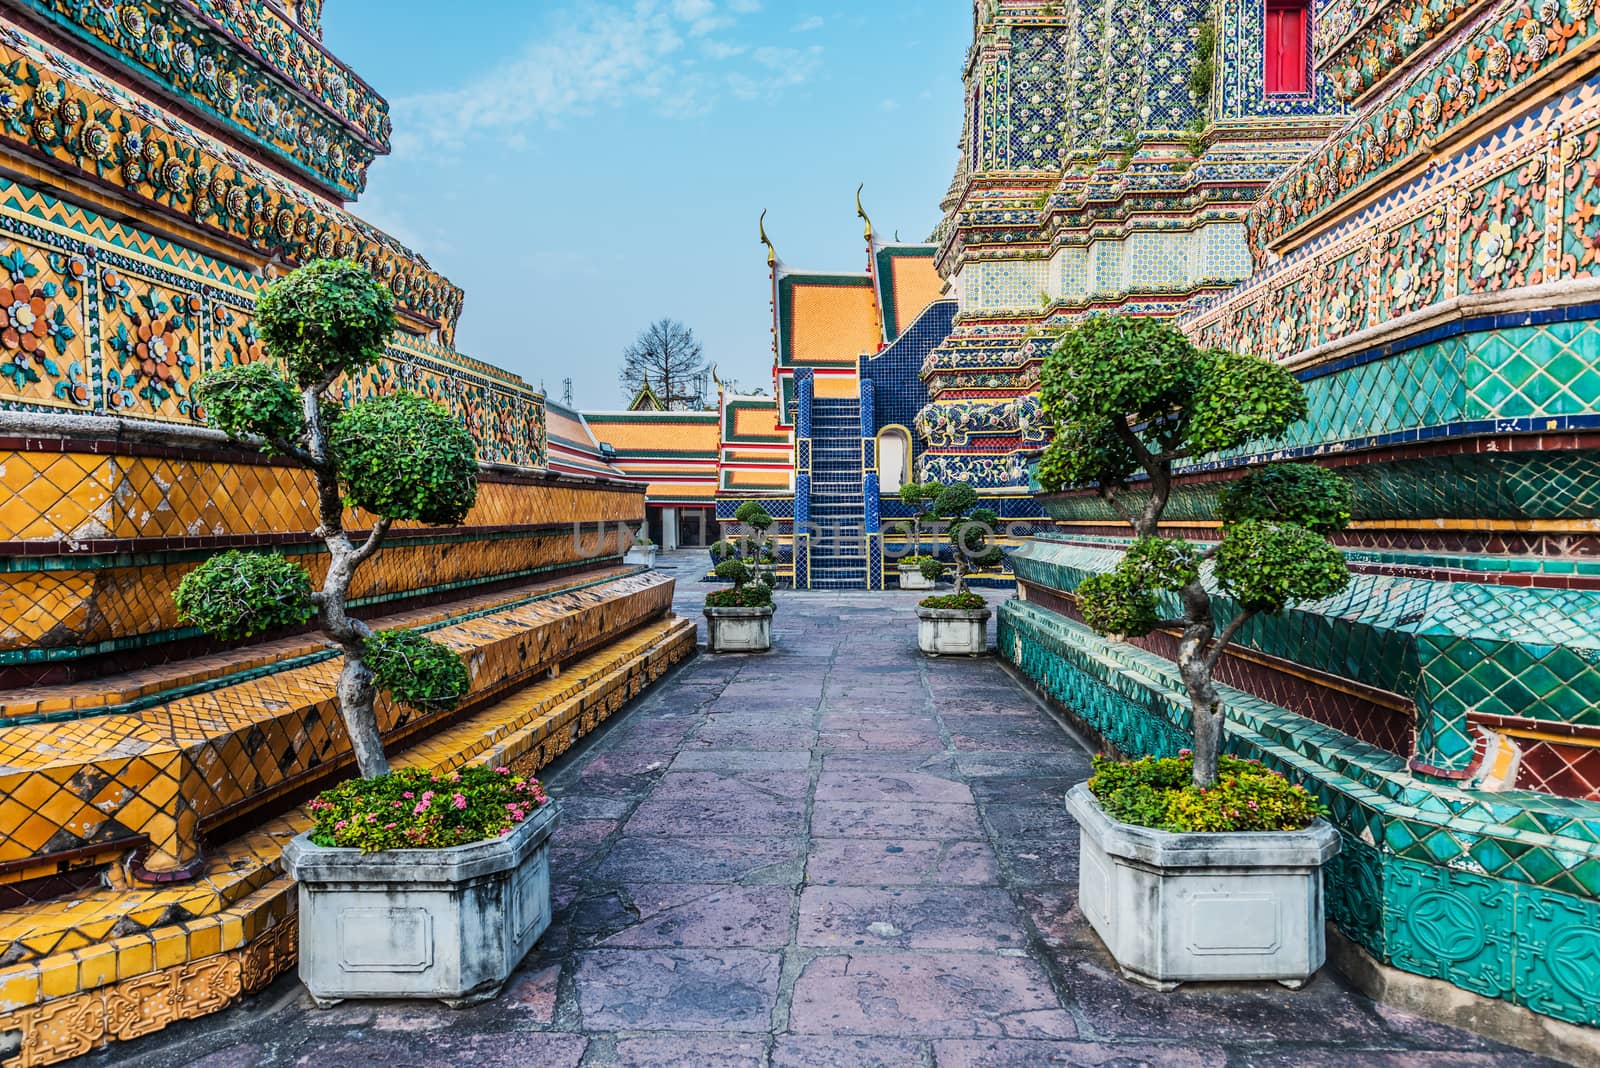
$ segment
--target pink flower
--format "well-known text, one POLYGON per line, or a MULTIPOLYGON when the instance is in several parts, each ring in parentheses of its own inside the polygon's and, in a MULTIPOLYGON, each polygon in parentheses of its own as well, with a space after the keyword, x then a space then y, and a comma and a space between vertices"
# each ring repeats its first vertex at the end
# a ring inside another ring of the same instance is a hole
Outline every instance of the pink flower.
POLYGON ((512 770, 505 766, 501 766, 494 769, 495 773, 503 775, 510 775, 512 770))
POLYGON ((427 809, 427 802, 420 802, 413 808, 413 815, 422 815, 427 809))
POLYGON ((347 821, 343 820, 339 820, 335 825, 335 830, 340 830, 344 829, 347 825, 347 821))
POLYGON ((466 797, 460 793, 453 794, 452 803, 455 809, 460 810, 466 809, 468 804, 466 797))
POLYGON ((397 828, 397 824, 392 822, 385 825, 385 830, 393 830, 397 828))
POLYGON ((432 800, 435 795, 433 791, 425 791, 421 796, 420 801, 425 805, 432 800))
POLYGON ((414 799, 414 793, 411 791, 407 791, 402 794, 404 799, 409 800, 414 799))

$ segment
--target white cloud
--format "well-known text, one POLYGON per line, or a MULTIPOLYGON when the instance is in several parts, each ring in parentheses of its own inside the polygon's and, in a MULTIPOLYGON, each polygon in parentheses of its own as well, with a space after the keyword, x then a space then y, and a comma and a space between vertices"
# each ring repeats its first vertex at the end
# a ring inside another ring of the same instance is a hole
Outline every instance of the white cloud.
POLYGON ((825 21, 821 16, 813 15, 803 19, 795 25, 792 32, 801 33, 812 32, 820 29, 825 25, 825 21))
POLYGON ((749 99, 803 82, 815 70, 819 49, 782 48, 729 37, 740 28, 740 19, 760 9, 760 0, 613 0, 579 4, 543 25, 519 56, 480 74, 464 85, 395 100, 395 155, 408 155, 423 146, 460 145, 476 133, 525 144, 531 127, 557 125, 567 117, 639 102, 670 118, 704 113, 723 92, 749 99))

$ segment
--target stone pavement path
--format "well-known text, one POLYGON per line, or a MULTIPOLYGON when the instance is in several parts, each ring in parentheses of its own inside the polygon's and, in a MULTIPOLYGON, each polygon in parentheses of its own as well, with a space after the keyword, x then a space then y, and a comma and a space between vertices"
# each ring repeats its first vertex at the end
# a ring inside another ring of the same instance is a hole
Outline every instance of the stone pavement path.
MULTIPOLYGON (((551 855, 557 910, 552 928, 496 1003, 457 1012, 426 1003, 347 1004, 323 1013, 309 1007, 291 977, 231 1014, 87 1060, 162 1068, 274 1068, 287 1065, 410 1068, 634 1066, 701 1068, 1015 1068, 1050 1065, 1518 1065, 1549 1063, 1370 1002, 1325 973, 1298 994, 1268 984, 1154 993, 1123 981, 1076 909, 1076 830, 1061 804, 1064 791, 1089 773, 1088 755, 995 660, 930 661, 916 654, 912 595, 782 595, 775 630, 780 648, 768 656, 695 658, 547 776, 565 811, 551 855)), ((699 617, 698 557, 677 556, 680 613, 699 617)))

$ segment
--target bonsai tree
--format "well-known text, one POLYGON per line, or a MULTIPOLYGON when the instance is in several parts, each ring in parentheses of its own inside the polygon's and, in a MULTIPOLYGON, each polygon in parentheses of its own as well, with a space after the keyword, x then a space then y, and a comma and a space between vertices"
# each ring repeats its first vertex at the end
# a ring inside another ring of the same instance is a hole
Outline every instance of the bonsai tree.
POLYGON ((774 519, 757 501, 747 501, 736 510, 734 519, 755 532, 752 538, 741 539, 742 557, 760 562, 765 554, 767 532, 774 523, 774 519))
POLYGON ((922 555, 922 524, 931 515, 932 505, 944 488, 940 483, 920 483, 912 481, 901 486, 898 497, 912 512, 908 533, 913 548, 904 563, 920 562, 922 555))
POLYGON ((474 442, 464 426, 442 406, 415 393, 401 392, 342 403, 333 387, 342 376, 356 374, 379 359, 395 324, 393 296, 366 268, 350 261, 317 261, 268 286, 258 304, 256 323, 271 359, 210 371, 195 386, 210 425, 310 469, 317 489, 318 536, 330 559, 319 590, 302 567, 278 554, 231 551, 214 556, 184 577, 173 596, 181 618, 220 639, 234 639, 313 620, 344 658, 336 695, 361 776, 372 779, 388 770, 373 704, 380 688, 401 704, 429 711, 453 707, 469 690, 468 670, 454 651, 414 630, 375 631, 347 611, 350 586, 356 570, 377 552, 393 522, 404 519, 432 525, 459 524, 476 500, 478 479, 474 442), (346 507, 362 509, 374 518, 365 538, 356 541, 344 526, 346 507))
POLYGON ((968 593, 967 581, 973 571, 998 565, 1004 558, 1002 550, 990 542, 999 520, 995 512, 979 505, 981 500, 975 489, 968 485, 959 483, 942 488, 933 502, 932 511, 947 524, 946 533, 952 551, 952 566, 955 574, 953 598, 968 593))
POLYGON ((1176 328, 1152 318, 1104 316, 1088 320, 1065 335, 1046 361, 1041 386, 1042 407, 1056 429, 1040 461, 1039 482, 1048 492, 1090 486, 1131 529, 1135 538, 1117 568, 1079 583, 1076 602, 1088 626, 1113 637, 1143 636, 1164 625, 1182 628, 1177 662, 1192 708, 1194 784, 1207 788, 1216 783, 1224 720, 1212 674, 1221 656, 1248 620, 1296 602, 1326 598, 1344 589, 1350 578, 1344 558, 1325 536, 1349 522, 1348 488, 1338 475, 1308 463, 1280 465, 1248 474, 1221 494, 1217 514, 1222 521, 1219 541, 1207 547, 1157 533, 1172 493, 1175 462, 1278 438, 1307 413, 1305 394, 1293 374, 1266 359, 1231 352, 1198 349, 1176 328), (1227 596, 1238 608, 1220 627, 1213 589, 1227 596), (1179 617, 1164 620, 1161 613, 1163 592, 1175 596, 1179 617))

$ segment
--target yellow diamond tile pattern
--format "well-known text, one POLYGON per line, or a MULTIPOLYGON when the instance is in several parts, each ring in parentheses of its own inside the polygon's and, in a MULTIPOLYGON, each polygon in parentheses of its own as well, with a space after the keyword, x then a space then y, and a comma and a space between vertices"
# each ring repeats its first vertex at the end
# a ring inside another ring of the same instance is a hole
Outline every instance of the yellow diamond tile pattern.
MULTIPOLYGON (((0 862, 21 862, 54 853, 147 838, 151 869, 183 867, 199 856, 201 828, 232 819, 310 781, 324 778, 348 761, 348 743, 333 700, 338 663, 332 660, 287 669, 174 699, 141 712, 10 727, 0 737, 0 862)), ((472 703, 482 703, 524 683, 547 668, 596 647, 670 610, 672 580, 655 573, 624 574, 607 582, 509 605, 439 629, 431 635, 461 652, 473 667, 472 703)), ((376 711, 387 738, 401 739, 434 722, 381 697, 376 711)), ((457 604, 457 615, 471 610, 472 601, 457 604)))
MULTIPOLYGON (((0 1029, 22 1032, 22 1049, 3 1068, 40 1068, 216 1011, 265 985, 292 965, 296 951, 293 883, 278 868, 283 844, 310 824, 298 808, 229 842, 209 855, 204 872, 195 882, 171 886, 110 889, 0 912, 0 943, 25 947, 27 958, 0 970, 0 1029)), ((524 687, 396 755, 395 765, 450 768, 471 764, 511 764, 526 774, 537 771, 695 650, 695 627, 691 621, 671 616, 645 624, 566 666, 560 675, 524 687)))
MULTIPOLYGON (((316 527, 313 483, 309 473, 293 464, 0 449, 0 488, 6 492, 9 506, 0 513, 0 541, 180 537, 309 532, 316 527)), ((465 527, 489 527, 637 521, 642 518, 643 496, 633 490, 560 483, 537 477, 486 476, 465 527)), ((353 511, 346 519, 351 529, 366 529, 371 518, 353 511)), ((416 529, 416 524, 401 523, 395 530, 416 529)))

